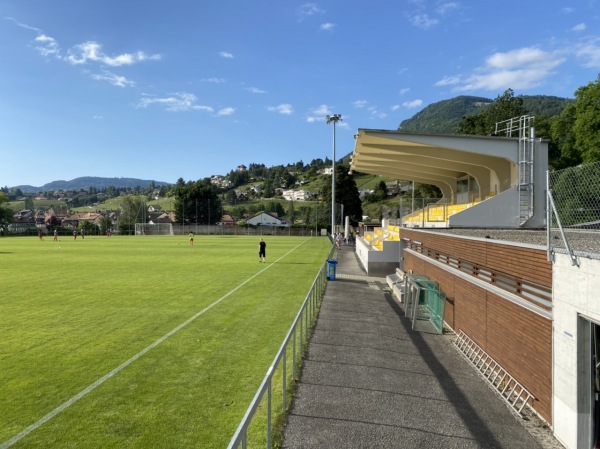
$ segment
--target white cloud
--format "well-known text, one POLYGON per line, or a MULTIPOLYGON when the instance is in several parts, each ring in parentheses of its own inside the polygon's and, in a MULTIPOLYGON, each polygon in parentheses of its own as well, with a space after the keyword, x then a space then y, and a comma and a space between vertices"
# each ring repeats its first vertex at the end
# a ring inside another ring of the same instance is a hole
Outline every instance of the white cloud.
POLYGON ((299 20, 301 21, 308 17, 318 14, 321 14, 325 11, 318 7, 318 5, 314 3, 306 3, 297 8, 297 15, 299 20))
POLYGON ((276 112, 283 115, 292 115, 294 111, 292 105, 290 104, 283 104, 276 106, 272 107, 268 107, 267 109, 272 112, 276 112))
POLYGON ((401 90, 400 88, 399 95, 403 95, 409 92, 410 90, 410 88, 402 88, 401 90))
MULTIPOLYGON (((155 54, 149 55, 142 51, 138 51, 133 53, 125 53, 114 56, 106 55, 102 50, 102 44, 92 41, 88 41, 74 46, 69 49, 66 56, 62 55, 60 45, 54 38, 43 33, 37 28, 23 24, 11 18, 6 19, 12 21, 18 26, 29 30, 34 31, 38 34, 33 41, 33 47, 43 56, 51 56, 61 61, 67 62, 73 65, 84 65, 88 63, 94 63, 104 66, 115 67, 126 66, 149 60, 161 60, 161 54, 155 54)), ((121 87, 133 86, 136 82, 129 80, 123 76, 108 71, 101 68, 101 73, 96 73, 91 75, 92 79, 103 81, 107 81, 114 86, 121 87)))
POLYGON ((267 93, 267 91, 259 89, 259 88, 254 87, 250 87, 245 89, 249 91, 249 92, 257 94, 263 94, 267 93))
POLYGON ((221 78, 211 77, 213 78, 209 78, 201 79, 202 82, 217 83, 215 84, 225 83, 225 79, 221 78))
POLYGON ((595 43, 590 43, 580 46, 576 51, 576 56, 582 61, 582 65, 587 68, 600 68, 600 47, 595 43))
POLYGON ((353 102, 353 106, 356 108, 365 108, 368 103, 368 101, 364 100, 358 100, 353 102))
POLYGON ((219 116, 228 116, 233 115, 236 109, 232 107, 226 107, 218 110, 216 115, 219 116))
POLYGON ((158 54, 152 55, 147 55, 141 51, 134 53, 126 53, 112 57, 107 55, 102 52, 102 45, 93 41, 89 41, 72 47, 68 52, 67 61, 74 65, 85 64, 89 61, 98 62, 112 67, 116 67, 126 65, 130 65, 147 60, 158 60, 162 57, 158 54))
POLYGON ((423 103, 424 102, 420 99, 415 99, 415 100, 404 102, 402 104, 403 107, 410 109, 416 108, 422 105, 423 103))
POLYGON ((396 104, 397 105, 392 105, 390 108, 391 111, 398 111, 396 110, 400 109, 401 106, 396 104))
POLYGON ((478 68, 474 74, 466 76, 446 76, 441 80, 435 83, 436 86, 455 86, 454 91, 493 90, 491 91, 502 90, 509 88, 516 89, 527 89, 539 86, 553 71, 556 67, 563 63, 565 59, 557 53, 548 52, 532 47, 527 47, 506 52, 498 52, 487 58, 483 67, 478 68))
POLYGON ((309 123, 324 122, 327 115, 331 115, 333 114, 329 106, 324 104, 310 110, 308 116, 306 120, 309 123))
POLYGON ((16 25, 22 28, 40 33, 42 32, 42 30, 38 28, 31 26, 25 24, 20 22, 14 18, 12 17, 6 17, 5 20, 7 20, 11 21, 16 25))
POLYGON ((232 53, 226 52, 225 51, 221 51, 219 54, 222 58, 229 59, 233 59, 234 57, 232 53))
POLYGON ((576 32, 585 31, 586 29, 586 27, 585 23, 581 23, 576 25, 572 28, 572 31, 576 32))
POLYGON ((44 56, 53 56, 60 59, 60 49, 59 45, 54 38, 41 34, 34 39, 35 47, 38 52, 44 56))
POLYGON ((433 27, 439 23, 439 20, 434 18, 430 18, 428 14, 416 14, 410 18, 411 23, 415 26, 422 29, 428 29, 433 27))
POLYGON ((381 111, 375 107, 373 106, 374 107, 369 107, 367 110, 369 111, 370 115, 376 118, 382 119, 386 117, 387 115, 388 114, 382 111, 381 111))
POLYGON ((336 24, 332 23, 324 23, 320 25, 320 30, 327 31, 333 31, 336 26, 336 24))
POLYGON ((437 13, 442 15, 459 8, 459 4, 454 2, 446 2, 448 3, 443 3, 439 5, 436 9, 437 13))
POLYGON ((436 86, 443 86, 454 85, 459 84, 461 80, 460 77, 456 76, 445 76, 443 79, 435 83, 436 86))
POLYGON ((555 66, 556 64, 555 59, 552 54, 532 47, 527 47, 503 53, 495 53, 486 60, 488 66, 501 69, 512 69, 524 66, 533 66, 540 67, 555 66))
POLYGON ((563 14, 570 14, 574 12, 574 8, 569 7, 565 7, 561 9, 561 10, 563 14))
POLYGON ((105 71, 101 74, 93 74, 91 75, 93 79, 101 81, 107 81, 111 84, 115 86, 121 87, 134 86, 135 82, 128 80, 123 76, 117 75, 108 71, 105 71))
POLYGON ((214 109, 210 106, 196 105, 197 98, 194 94, 182 92, 178 92, 168 97, 159 98, 155 97, 144 97, 139 101, 137 106, 140 107, 145 108, 152 105, 156 105, 163 106, 167 111, 177 112, 199 110, 207 111, 212 113, 214 109))

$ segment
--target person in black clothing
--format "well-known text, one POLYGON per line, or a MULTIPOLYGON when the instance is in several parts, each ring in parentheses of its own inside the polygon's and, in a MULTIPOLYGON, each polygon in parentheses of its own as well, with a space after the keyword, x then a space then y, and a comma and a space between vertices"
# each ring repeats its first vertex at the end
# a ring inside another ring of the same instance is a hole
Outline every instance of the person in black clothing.
POLYGON ((260 242, 259 243, 259 262, 266 262, 266 242, 261 238, 260 242))

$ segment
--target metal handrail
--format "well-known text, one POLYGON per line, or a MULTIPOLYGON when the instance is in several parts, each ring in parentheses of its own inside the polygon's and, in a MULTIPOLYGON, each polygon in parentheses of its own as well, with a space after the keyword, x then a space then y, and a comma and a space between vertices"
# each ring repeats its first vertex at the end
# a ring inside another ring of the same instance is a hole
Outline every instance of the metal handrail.
MULTIPOLYGON (((287 410, 287 386, 286 359, 287 349, 290 343, 292 344, 292 381, 294 382, 298 379, 296 371, 296 335, 299 326, 300 340, 300 355, 304 353, 303 343, 308 340, 308 333, 316 319, 316 313, 324 293, 327 280, 327 263, 324 263, 316 276, 306 297, 281 346, 267 372, 235 433, 227 447, 231 449, 238 448, 241 443, 243 449, 247 448, 247 435, 248 429, 266 393, 267 395, 267 429, 266 448, 270 449, 272 445, 272 385, 273 377, 281 361, 283 382, 282 393, 282 411, 287 410)), ((329 252, 328 259, 333 255, 334 247, 329 252)))
POLYGON ((456 257, 437 250, 426 247, 419 242, 413 241, 407 241, 405 248, 413 250, 427 257, 438 261, 453 268, 477 278, 487 283, 509 292, 538 305, 545 309, 552 309, 552 287, 544 285, 497 270, 492 269, 467 260, 456 257))

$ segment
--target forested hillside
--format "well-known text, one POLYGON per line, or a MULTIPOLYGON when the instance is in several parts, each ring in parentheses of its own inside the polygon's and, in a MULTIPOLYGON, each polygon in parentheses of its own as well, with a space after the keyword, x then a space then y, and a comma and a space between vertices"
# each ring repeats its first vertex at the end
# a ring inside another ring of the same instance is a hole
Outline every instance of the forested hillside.
MULTIPOLYGON (((482 97, 468 96, 459 96, 454 98, 431 104, 410 118, 401 122, 398 129, 402 131, 437 134, 452 134, 457 133, 463 117, 479 114, 493 104, 494 100, 482 97)), ((574 103, 573 99, 550 96, 537 95, 535 96, 521 96, 523 107, 529 115, 537 116, 552 117, 559 115, 569 103, 574 103)))

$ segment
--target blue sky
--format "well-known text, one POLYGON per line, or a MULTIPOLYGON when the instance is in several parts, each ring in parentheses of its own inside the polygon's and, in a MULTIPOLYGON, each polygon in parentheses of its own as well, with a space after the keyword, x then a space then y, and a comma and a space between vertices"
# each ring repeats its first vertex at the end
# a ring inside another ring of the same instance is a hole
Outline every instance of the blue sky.
POLYGON ((0 4, 0 186, 41 185, 54 180, 68 180, 82 176, 129 177, 174 182, 180 177, 188 181, 228 172, 241 164, 263 163, 269 166, 332 157, 332 127, 324 121, 327 114, 342 114, 336 129, 336 157, 351 153, 357 128, 392 129, 430 104, 463 94, 495 98, 511 87, 518 96, 539 94, 573 98, 576 89, 596 80, 600 71, 600 0, 521 2, 517 1, 337 0, 328 1, 216 0, 3 0, 0 4))

